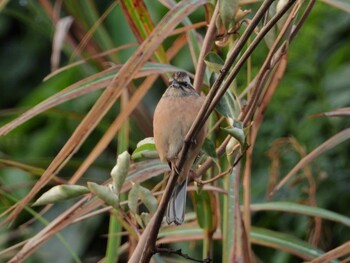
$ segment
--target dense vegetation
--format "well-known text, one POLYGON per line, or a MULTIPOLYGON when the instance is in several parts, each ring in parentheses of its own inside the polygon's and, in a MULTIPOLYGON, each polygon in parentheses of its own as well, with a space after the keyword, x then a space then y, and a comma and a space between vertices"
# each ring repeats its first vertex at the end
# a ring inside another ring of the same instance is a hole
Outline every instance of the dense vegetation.
MULTIPOLYGON (((159 163, 151 140, 139 141, 152 136, 152 117, 155 106, 168 84, 167 79, 172 71, 185 70, 198 76, 201 70, 204 75, 203 85, 197 85, 206 94, 224 71, 220 71, 262 5, 261 1, 240 1, 241 13, 236 13, 235 1, 221 1, 220 14, 215 23, 216 39, 210 40, 210 55, 205 57, 207 67, 198 68, 199 58, 210 22, 216 15, 214 1, 183 1, 183 10, 176 9, 175 1, 117 1, 20 1, 0 3, 1 72, 0 121, 0 261, 26 259, 26 262, 96 262, 105 258, 106 262, 124 262, 133 254, 141 232, 156 208, 165 185, 162 174, 167 171, 167 165, 159 163), (110 173, 118 156, 127 150, 132 158, 125 183, 114 178, 113 182, 121 192, 118 201, 102 201, 96 187, 111 182, 110 173), (56 185, 83 186, 72 190, 76 197, 44 206, 30 206, 42 195, 56 185), (151 40, 151 32, 162 41, 151 40), (173 22, 162 19, 167 15, 173 22)), ((275 1, 292 3, 290 10, 261 41, 239 70, 220 104, 208 119, 211 130, 200 161, 214 160, 215 165, 204 172, 200 186, 191 183, 185 224, 181 226, 162 226, 158 236, 163 248, 181 248, 183 253, 197 259, 213 258, 213 262, 228 262, 230 258, 252 262, 348 262, 350 255, 350 180, 349 121, 350 77, 350 5, 347 1, 317 0, 303 24, 301 19, 313 1, 275 1), (246 115, 252 99, 260 84, 263 92, 257 93, 259 100, 251 115, 246 115), (270 69, 263 69, 263 63, 275 46, 275 60, 270 69), (215 152, 226 139, 231 139, 229 146, 219 154, 215 152), (224 172, 223 176, 210 183, 204 182, 224 172), (300 26, 300 31, 292 38, 293 26, 300 26), (291 178, 276 188, 287 173, 291 178), (277 53, 279 47, 284 47, 285 52, 277 53), (288 21, 294 11, 296 18, 288 21), (265 72, 267 78, 259 79, 265 72), (285 32, 279 40, 279 32, 285 32), (291 26, 283 27, 289 21, 291 26)), ((241 58, 267 23, 277 12, 275 2, 260 22, 236 57, 241 58)), ((167 252, 152 257, 157 262, 180 262, 181 257, 167 252)), ((226 71, 232 74, 233 66, 226 71)))

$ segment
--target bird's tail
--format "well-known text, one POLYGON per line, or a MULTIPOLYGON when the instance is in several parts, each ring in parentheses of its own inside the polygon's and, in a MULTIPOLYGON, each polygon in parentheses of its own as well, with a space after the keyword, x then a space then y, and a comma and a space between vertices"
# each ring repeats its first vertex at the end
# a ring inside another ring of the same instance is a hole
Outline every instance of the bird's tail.
POLYGON ((187 184, 188 178, 186 175, 186 179, 181 183, 178 183, 175 187, 173 191, 172 195, 168 204, 166 215, 166 221, 169 225, 170 224, 174 222, 177 225, 181 225, 184 221, 186 203, 187 191, 187 184))

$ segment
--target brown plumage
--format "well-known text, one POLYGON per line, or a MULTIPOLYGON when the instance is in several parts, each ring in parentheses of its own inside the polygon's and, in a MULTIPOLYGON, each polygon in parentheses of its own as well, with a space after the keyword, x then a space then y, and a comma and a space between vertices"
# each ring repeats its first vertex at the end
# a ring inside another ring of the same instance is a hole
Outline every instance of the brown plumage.
MULTIPOLYGON (((178 157, 183 146, 184 140, 186 135, 193 123, 205 99, 205 97, 199 95, 192 87, 189 76, 184 72, 175 72, 169 82, 169 86, 159 102, 155 110, 153 123, 155 144, 160 158, 162 162, 168 162, 171 168, 174 169, 178 157)), ((168 224, 173 222, 178 225, 183 223, 185 210, 187 182, 189 173, 192 165, 199 153, 202 145, 206 136, 206 127, 203 127, 198 134, 187 155, 185 164, 180 173, 178 181, 168 205, 166 219, 168 224)))

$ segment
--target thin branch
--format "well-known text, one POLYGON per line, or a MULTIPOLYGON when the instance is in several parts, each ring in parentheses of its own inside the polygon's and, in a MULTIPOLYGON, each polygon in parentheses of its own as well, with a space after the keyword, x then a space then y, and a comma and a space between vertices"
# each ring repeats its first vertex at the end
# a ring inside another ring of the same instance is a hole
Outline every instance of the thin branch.
POLYGON ((135 250, 132 256, 128 262, 130 263, 149 262, 153 252, 155 245, 158 233, 169 201, 173 190, 176 184, 179 175, 176 171, 176 169, 173 169, 170 176, 158 208, 148 224, 139 241, 138 245, 135 250))
POLYGON ((267 0, 264 1, 251 22, 246 29, 242 36, 238 41, 232 53, 226 62, 208 95, 203 106, 190 130, 187 134, 185 139, 183 148, 176 164, 177 169, 173 169, 157 211, 150 221, 141 237, 140 241, 129 262, 149 262, 152 255, 159 230, 167 205, 176 182, 179 175, 176 170, 180 172, 185 163, 187 153, 195 137, 208 118, 210 113, 212 112, 216 104, 224 94, 235 76, 256 47, 266 34, 278 20, 289 8, 295 1, 289 1, 281 11, 272 18, 269 22, 260 32, 246 51, 232 71, 225 83, 224 80, 234 62, 239 55, 250 36, 267 10, 274 1, 275 0, 267 0), (216 94, 218 90, 220 92, 216 94))
POLYGON ((309 1, 308 5, 305 10, 299 22, 295 27, 291 33, 289 40, 290 43, 293 39, 294 39, 296 35, 299 31, 303 24, 305 23, 306 19, 309 15, 315 3, 315 0, 310 0, 312 1, 309 1))
POLYGON ((228 174, 229 173, 231 173, 232 169, 233 168, 229 168, 229 169, 217 175, 216 176, 204 181, 199 179, 194 179, 195 183, 196 181, 199 186, 200 186, 211 183, 215 181, 228 174))
MULTIPOLYGON (((277 14, 264 26, 238 62, 225 82, 225 83, 221 89, 221 93, 215 96, 216 91, 218 90, 223 79, 221 76, 227 73, 230 66, 229 62, 234 62, 233 56, 239 53, 240 50, 233 51, 230 57, 225 64, 222 69, 221 74, 219 74, 218 78, 213 85, 207 97, 205 104, 202 108, 186 138, 193 133, 197 125, 200 121, 201 116, 206 113, 205 117, 202 119, 207 120, 210 114, 213 110, 215 106, 224 94, 228 88, 230 84, 252 52, 256 48, 257 44, 261 41, 266 34, 272 27, 284 14, 290 7, 295 1, 289 1, 279 13, 277 14), (228 79, 232 79, 231 82, 228 79), (215 102, 214 99, 214 95, 215 97, 215 102), (212 101, 211 103, 208 101, 212 101)), ((258 23, 256 18, 259 14, 261 18, 268 7, 262 5, 242 36, 239 43, 235 46, 235 50, 236 50, 238 45, 244 47, 240 43, 244 42, 243 45, 247 41, 249 37, 246 33, 249 30, 251 34, 258 23), (262 8, 264 11, 259 12, 262 8)), ((213 160, 210 158, 203 164, 201 166, 196 172, 199 176, 202 174, 214 164, 213 160)), ((230 136, 227 136, 224 142, 220 146, 217 151, 217 155, 220 156, 225 152, 225 148, 230 139, 230 136)), ((268 3, 268 1, 263 3, 271 5, 273 1, 268 3)), ((245 114, 242 114, 240 119, 244 119, 245 114)))
MULTIPOLYGON (((284 14, 288 11, 290 7, 294 4, 295 0, 290 0, 276 15, 271 18, 268 23, 264 26, 256 37, 252 42, 239 60, 231 71, 229 75, 211 103, 205 116, 205 118, 209 117, 208 112, 212 111, 216 105, 225 93, 244 64, 249 57, 261 41, 270 30, 284 14)), ((253 25, 255 29, 255 27, 257 22, 254 17, 247 29, 253 25)), ((249 36, 246 36, 245 33, 241 37, 248 39, 249 36)), ((244 113, 241 117, 245 117, 244 113)), ((246 124, 248 123, 243 123, 246 124)))
MULTIPOLYGON (((293 11, 284 24, 284 26, 277 37, 273 45, 270 50, 268 55, 263 64, 259 72, 256 83, 256 86, 246 108, 245 107, 243 123, 245 124, 248 123, 256 109, 260 96, 266 81, 267 80, 272 67, 271 65, 273 57, 275 57, 275 53, 277 53, 278 46, 283 37, 293 21, 295 16, 293 11)), ((284 43, 280 48, 280 50, 285 50, 288 43, 284 43)), ((295 9, 297 11, 300 7, 300 3, 295 9)), ((253 140, 254 142, 254 137, 253 140)))
MULTIPOLYGON (((229 173, 230 173, 235 166, 238 165, 238 164, 244 155, 246 151, 249 147, 248 145, 247 147, 241 155, 237 157, 234 163, 229 169, 224 172, 221 173, 214 177, 204 181, 196 179, 193 179, 200 185, 202 185, 211 183, 215 181, 229 173)), ((198 175, 197 176, 198 178, 198 175)))
POLYGON ((207 52, 209 51, 214 39, 215 39, 216 35, 216 20, 218 13, 218 5, 216 5, 215 9, 212 16, 209 26, 202 45, 198 60, 195 77, 193 85, 194 89, 198 91, 198 92, 201 91, 201 85, 203 81, 204 77, 205 71, 206 66, 204 62, 204 58, 207 52))
MULTIPOLYGON (((189 131, 186 136, 185 141, 183 152, 187 153, 191 143, 191 138, 195 138, 195 137, 208 118, 210 114, 219 100, 223 95, 219 96, 215 102, 213 100, 217 92, 222 84, 230 69, 236 59, 240 53, 245 44, 259 22, 274 0, 268 0, 264 1, 251 22, 246 29, 242 36, 238 41, 233 50, 230 56, 225 63, 218 77, 211 88, 206 98, 205 102, 200 111, 194 123, 189 131)), ((185 158, 185 154, 183 154, 179 162, 182 167, 185 158)), ((226 85, 228 89, 229 85, 226 85)), ((224 83, 227 84, 227 82, 224 83)))
POLYGON ((153 252, 154 254, 158 253, 175 254, 180 256, 186 259, 196 262, 208 263, 212 262, 212 260, 211 258, 201 259, 196 259, 191 257, 186 254, 182 253, 182 250, 180 249, 176 250, 168 248, 161 248, 157 247, 153 252))

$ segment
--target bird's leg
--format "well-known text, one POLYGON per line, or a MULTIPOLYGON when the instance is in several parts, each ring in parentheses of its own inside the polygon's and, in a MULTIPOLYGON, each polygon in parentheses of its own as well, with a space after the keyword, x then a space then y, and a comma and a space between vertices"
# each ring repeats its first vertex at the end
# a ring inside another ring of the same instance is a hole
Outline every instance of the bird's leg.
POLYGON ((176 164, 176 158, 172 158, 174 159, 171 159, 168 163, 171 169, 172 170, 173 170, 178 174, 180 174, 180 172, 177 167, 176 164))

